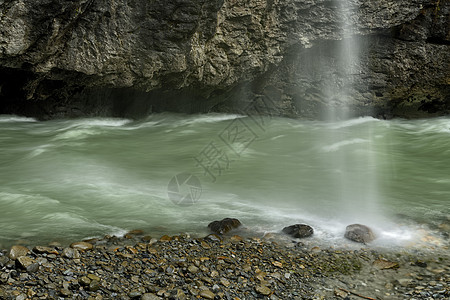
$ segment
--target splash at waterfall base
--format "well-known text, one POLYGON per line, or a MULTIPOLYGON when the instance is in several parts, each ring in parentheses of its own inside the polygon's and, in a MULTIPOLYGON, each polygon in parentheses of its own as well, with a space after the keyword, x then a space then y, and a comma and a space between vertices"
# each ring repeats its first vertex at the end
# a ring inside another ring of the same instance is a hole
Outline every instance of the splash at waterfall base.
POLYGON ((359 297, 367 299, 446 299, 450 294, 450 264, 448 254, 434 255, 417 251, 409 253, 405 252, 378 251, 364 248, 356 250, 334 249, 322 249, 309 243, 281 239, 272 235, 261 238, 247 238, 235 235, 218 238, 197 238, 184 234, 173 236, 164 236, 158 239, 144 236, 142 231, 133 231, 139 234, 127 234, 125 238, 107 236, 102 239, 93 239, 83 243, 83 251, 74 243, 70 246, 35 247, 32 251, 26 249, 19 256, 15 250, 13 257, 5 251, 0 253, 0 265, 2 272, 0 279, 0 298, 5 299, 56 299, 60 297, 78 299, 96 298, 101 299, 161 299, 165 298, 188 299, 229 299, 234 297, 245 298, 296 299, 337 299, 359 297))

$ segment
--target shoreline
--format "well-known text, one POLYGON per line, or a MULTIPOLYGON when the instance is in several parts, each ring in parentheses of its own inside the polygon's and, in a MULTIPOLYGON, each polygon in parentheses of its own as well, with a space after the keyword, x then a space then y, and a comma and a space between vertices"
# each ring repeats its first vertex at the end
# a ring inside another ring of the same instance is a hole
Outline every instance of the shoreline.
POLYGON ((428 299, 444 299, 450 296, 450 264, 449 255, 443 252, 438 255, 432 252, 387 250, 373 249, 369 245, 357 250, 353 249, 322 248, 305 243, 301 240, 284 239, 279 235, 272 235, 264 238, 233 235, 218 236, 211 234, 203 238, 190 236, 186 234, 170 236, 165 235, 157 239, 146 235, 137 229, 121 237, 110 236, 73 243, 68 247, 57 245, 18 249, 0 252, 0 299, 204 299, 347 299, 428 299))

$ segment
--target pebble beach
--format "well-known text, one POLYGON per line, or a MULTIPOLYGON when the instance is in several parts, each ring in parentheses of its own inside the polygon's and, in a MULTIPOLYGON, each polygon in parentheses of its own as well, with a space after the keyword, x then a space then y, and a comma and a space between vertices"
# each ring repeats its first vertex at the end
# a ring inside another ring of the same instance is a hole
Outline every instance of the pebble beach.
POLYGON ((0 299, 200 299, 446 299, 450 298, 450 267, 449 256, 442 250, 438 254, 428 251, 398 251, 372 249, 367 244, 359 249, 340 249, 315 246, 300 239, 291 239, 281 234, 274 234, 263 237, 246 237, 231 234, 222 236, 214 234, 203 237, 193 237, 187 234, 171 236, 152 237, 139 230, 135 230, 122 237, 109 236, 99 239, 92 239, 65 245, 54 243, 44 246, 25 247, 17 245, 0 252, 0 299))

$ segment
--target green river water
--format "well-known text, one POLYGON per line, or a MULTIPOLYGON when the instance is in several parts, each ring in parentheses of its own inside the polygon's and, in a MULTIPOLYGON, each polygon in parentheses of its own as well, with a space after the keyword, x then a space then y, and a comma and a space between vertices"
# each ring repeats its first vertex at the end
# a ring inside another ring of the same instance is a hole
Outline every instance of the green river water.
POLYGON ((336 122, 326 122, 218 114, 196 115, 157 114, 140 121, 96 118, 39 122, 31 119, 5 115, 0 116, 0 245, 5 247, 17 242, 36 244, 52 241, 68 242, 108 234, 122 234, 131 229, 142 229, 153 235, 186 232, 197 235, 204 235, 209 222, 227 217, 237 217, 253 235, 262 235, 268 232, 278 232, 285 226, 297 223, 308 223, 316 229, 312 240, 318 243, 338 244, 349 243, 342 238, 346 226, 353 223, 361 223, 371 226, 378 237, 374 245, 409 247, 416 245, 438 248, 447 246, 450 217, 450 118, 384 121, 371 118, 362 118, 336 122))

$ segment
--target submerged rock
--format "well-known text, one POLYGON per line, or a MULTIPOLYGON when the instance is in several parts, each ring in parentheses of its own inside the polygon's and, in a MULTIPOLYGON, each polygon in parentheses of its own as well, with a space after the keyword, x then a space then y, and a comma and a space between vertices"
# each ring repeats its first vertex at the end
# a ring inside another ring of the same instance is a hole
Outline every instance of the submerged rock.
POLYGON ((305 238, 310 236, 313 235, 314 231, 312 227, 308 225, 304 224, 296 224, 283 228, 283 233, 285 233, 295 238, 305 238))
POLYGON ((382 270, 387 269, 389 269, 398 268, 399 266, 398 262, 389 261, 385 259, 378 259, 373 262, 373 266, 377 268, 382 270))
POLYGON ((360 243, 367 243, 372 241, 376 238, 372 230, 368 227, 364 225, 360 224, 353 224, 346 227, 345 238, 360 243))
POLYGON ((208 227, 212 232, 216 233, 221 235, 226 233, 233 229, 237 228, 242 225, 240 221, 238 219, 232 218, 224 218, 223 220, 219 221, 214 221, 209 224, 208 227))
POLYGON ((135 236, 142 236, 144 234, 143 230, 137 229, 133 230, 132 230, 125 234, 124 237, 128 239, 132 239, 134 235, 135 236))

